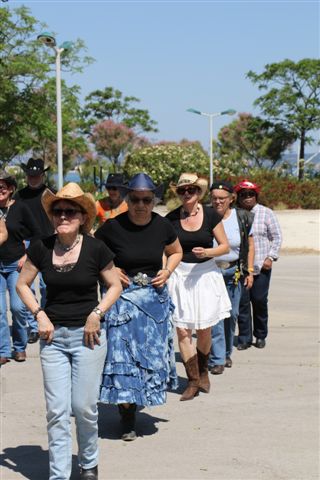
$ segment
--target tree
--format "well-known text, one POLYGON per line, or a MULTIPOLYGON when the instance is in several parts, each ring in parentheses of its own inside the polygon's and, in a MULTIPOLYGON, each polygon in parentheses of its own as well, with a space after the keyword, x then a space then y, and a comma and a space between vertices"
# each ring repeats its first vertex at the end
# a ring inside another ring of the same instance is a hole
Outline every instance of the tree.
POLYGON ((266 65, 264 70, 260 75, 250 70, 246 75, 253 83, 258 85, 259 90, 269 90, 265 94, 256 99, 254 103, 260 107, 263 113, 271 119, 282 123, 284 127, 292 132, 295 138, 300 140, 300 150, 299 155, 300 159, 299 174, 299 179, 303 179, 304 167, 305 145, 311 142, 313 139, 310 133, 320 127, 320 60, 316 59, 303 59, 296 62, 287 59, 281 62, 266 65))
POLYGON ((199 142, 190 142, 183 140, 180 144, 172 142, 161 142, 158 144, 136 149, 125 158, 124 170, 128 177, 140 172, 144 172, 150 175, 155 183, 162 184, 167 188, 171 181, 177 181, 181 173, 189 171, 204 175, 208 175, 209 165, 209 159, 207 154, 203 149, 199 142))
POLYGON ((90 140, 94 145, 97 152, 108 159, 111 162, 114 173, 118 170, 120 161, 122 160, 128 151, 134 147, 145 143, 146 141, 142 138, 137 136, 132 129, 121 123, 116 123, 109 119, 97 124, 93 127, 93 131, 90 140))
POLYGON ((141 134, 143 132, 157 132, 156 126, 156 122, 150 118, 149 112, 147 110, 136 108, 133 104, 141 101, 137 98, 132 96, 123 96, 122 92, 112 87, 107 87, 103 90, 97 90, 90 93, 85 99, 87 103, 86 103, 84 108, 85 128, 87 132, 97 121, 99 122, 110 119, 117 123, 121 123, 134 130, 137 134, 141 134))
POLYGON ((220 156, 226 155, 236 162, 240 162, 243 166, 263 168, 269 163, 272 169, 281 158, 282 154, 294 140, 294 135, 281 124, 274 124, 270 121, 255 117, 248 113, 241 113, 237 119, 221 129, 218 136, 220 143, 220 156))
MULTIPOLYGON (((51 133, 55 127, 55 102, 53 92, 53 82, 48 81, 48 75, 54 68, 55 57, 50 49, 45 48, 36 38, 39 31, 45 29, 46 25, 40 23, 31 15, 26 7, 21 7, 13 10, 6 8, 0 8, 0 155, 4 164, 10 162, 13 158, 31 148, 37 149, 47 141, 54 141, 51 133), (48 132, 49 137, 45 139, 48 132)), ((81 40, 77 40, 71 49, 62 58, 63 68, 70 71, 78 71, 91 60, 83 55, 84 46, 81 40)), ((67 94, 68 88, 65 84, 63 99, 76 95, 76 87, 72 87, 67 94)), ((69 130, 75 123, 69 111, 69 130)), ((62 111, 66 111, 65 105, 62 105, 62 111)), ((72 112, 76 112, 73 107, 72 112)))

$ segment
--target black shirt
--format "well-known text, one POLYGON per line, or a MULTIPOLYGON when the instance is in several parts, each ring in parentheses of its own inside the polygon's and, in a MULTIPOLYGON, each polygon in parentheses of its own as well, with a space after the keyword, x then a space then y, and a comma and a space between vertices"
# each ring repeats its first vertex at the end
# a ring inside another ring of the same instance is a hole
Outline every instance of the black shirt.
POLYGON ((162 256, 165 247, 173 243, 176 239, 177 235, 169 221, 157 214, 153 212, 151 220, 147 225, 140 226, 131 222, 127 212, 105 222, 96 232, 95 236, 105 242, 108 247, 114 252, 116 256, 114 261, 116 266, 123 269, 129 276, 133 276, 140 272, 145 273, 151 277, 155 276, 162 266, 162 256))
POLYGON ((213 238, 213 230, 221 220, 221 216, 211 208, 203 206, 203 221, 201 227, 196 231, 187 231, 182 228, 180 218, 180 207, 167 214, 166 217, 172 224, 179 238, 183 251, 183 256, 182 261, 188 263, 201 263, 211 259, 207 257, 203 259, 198 258, 191 252, 194 247, 212 248, 213 238))
POLYGON ((88 235, 84 235, 80 253, 78 260, 73 269, 67 272, 59 272, 54 269, 52 262, 52 257, 56 234, 45 239, 39 240, 29 247, 27 254, 31 261, 42 274, 45 283, 47 287, 47 296, 46 300, 45 311, 52 323, 67 326, 83 326, 89 314, 98 303, 97 286, 100 271, 104 269, 113 258, 114 254, 100 241, 88 235))
POLYGON ((47 215, 46 214, 41 202, 41 198, 44 191, 47 187, 46 185, 42 185, 39 189, 33 189, 28 186, 20 190, 15 194, 14 198, 21 200, 28 206, 40 228, 42 238, 48 237, 54 233, 54 229, 47 215))
POLYGON ((25 240, 29 240, 36 237, 40 238, 40 230, 30 210, 22 201, 16 200, 14 204, 11 205, 7 211, 6 225, 8 232, 8 239, 0 247, 0 261, 12 263, 20 259, 25 253, 25 246, 23 242, 25 240))

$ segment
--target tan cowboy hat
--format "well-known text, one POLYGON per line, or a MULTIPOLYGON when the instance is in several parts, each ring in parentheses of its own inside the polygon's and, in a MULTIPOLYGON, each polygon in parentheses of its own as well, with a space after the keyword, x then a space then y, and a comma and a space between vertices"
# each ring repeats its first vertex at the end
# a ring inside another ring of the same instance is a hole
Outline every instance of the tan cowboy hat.
POLYGON ((48 189, 45 190, 42 195, 41 201, 46 213, 52 223, 52 204, 60 200, 64 200, 71 201, 76 204, 80 206, 83 211, 87 214, 87 218, 83 226, 83 231, 86 233, 90 232, 94 222, 96 215, 96 210, 95 201, 93 197, 90 193, 84 193, 78 184, 71 182, 62 187, 55 195, 48 189))
POLYGON ((171 183, 170 186, 172 190, 176 193, 177 188, 187 186, 195 186, 199 188, 201 190, 200 199, 203 198, 208 188, 208 183, 207 179, 203 177, 199 177, 196 173, 182 173, 179 178, 177 184, 171 183))

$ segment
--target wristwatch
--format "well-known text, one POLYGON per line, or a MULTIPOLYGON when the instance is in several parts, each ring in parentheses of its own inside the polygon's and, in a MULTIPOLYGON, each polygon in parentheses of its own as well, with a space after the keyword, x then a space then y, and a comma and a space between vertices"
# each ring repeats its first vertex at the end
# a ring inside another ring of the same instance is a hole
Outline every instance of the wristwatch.
POLYGON ((96 307, 91 311, 95 313, 99 316, 100 320, 105 314, 106 313, 102 311, 99 307, 96 307))

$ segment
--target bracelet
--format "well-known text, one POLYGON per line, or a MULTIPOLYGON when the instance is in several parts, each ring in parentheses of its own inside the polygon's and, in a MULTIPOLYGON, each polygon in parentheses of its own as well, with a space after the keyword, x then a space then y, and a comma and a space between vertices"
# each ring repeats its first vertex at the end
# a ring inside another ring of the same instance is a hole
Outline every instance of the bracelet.
POLYGON ((272 261, 274 261, 274 258, 270 256, 269 256, 266 258, 272 261))
POLYGON ((39 307, 33 312, 32 313, 32 314, 35 320, 37 320, 37 316, 40 311, 44 311, 43 308, 39 307))
POLYGON ((172 272, 168 267, 166 267, 161 270, 165 270, 169 272, 169 278, 171 276, 172 272))
POLYGON ((247 270, 249 272, 254 272, 254 268, 252 267, 248 267, 247 270))
POLYGON ((91 311, 94 313, 99 316, 100 319, 103 318, 103 317, 105 314, 106 313, 99 308, 100 307, 96 307, 91 311))

